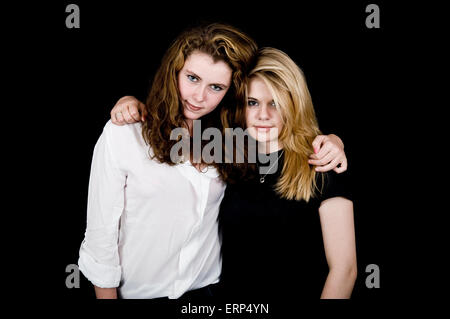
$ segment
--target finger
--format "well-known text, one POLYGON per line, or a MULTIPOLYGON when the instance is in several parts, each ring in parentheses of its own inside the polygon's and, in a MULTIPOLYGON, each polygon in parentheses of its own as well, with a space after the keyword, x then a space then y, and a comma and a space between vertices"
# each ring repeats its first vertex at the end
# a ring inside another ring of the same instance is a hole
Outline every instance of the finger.
POLYGON ((113 124, 120 125, 124 125, 124 121, 123 114, 121 111, 116 111, 113 116, 116 120, 117 121, 113 124))
POLYGON ((339 160, 337 159, 332 160, 329 164, 322 166, 318 166, 314 169, 318 172, 325 172, 329 171, 333 169, 339 164, 339 160))
POLYGON ((125 105, 122 112, 124 120, 125 123, 130 124, 135 123, 135 121, 131 115, 129 110, 128 105, 125 105))
POLYGON ((127 106, 128 110, 131 117, 133 121, 133 123, 141 121, 140 120, 140 116, 138 107, 134 104, 130 104, 128 105, 127 106))
POLYGON ((345 167, 346 170, 348 166, 348 162, 346 157, 344 157, 344 160, 342 162, 342 166, 345 167))
POLYGON ((110 113, 110 118, 112 122, 112 123, 117 125, 117 122, 115 114, 112 110, 110 113))
POLYGON ((117 111, 117 107, 115 106, 114 106, 110 113, 110 117, 112 122, 113 122, 113 124, 119 125, 119 122, 116 115, 117 111))
POLYGON ((335 159, 336 156, 331 152, 330 152, 323 157, 316 160, 308 160, 308 163, 313 165, 320 166, 330 163, 331 161, 335 159))
POLYGON ((111 119, 114 124, 119 125, 124 125, 125 121, 123 112, 125 108, 127 103, 134 98, 129 96, 124 96, 118 100, 111 111, 111 119))
POLYGON ((336 156, 338 155, 338 151, 339 151, 335 144, 328 140, 327 140, 323 142, 319 151, 316 155, 318 159, 321 159, 331 152, 332 153, 336 156))
POLYGON ((124 123, 128 124, 129 123, 131 119, 131 115, 130 115, 128 110, 127 105, 124 105, 123 109, 122 107, 122 112, 121 112, 123 116, 123 119, 124 123))
POLYGON ((339 162, 340 166, 340 168, 338 164, 335 169, 332 169, 337 173, 341 173, 346 171, 347 169, 347 159, 344 157, 340 163, 339 162))
POLYGON ((342 166, 342 163, 340 167, 338 163, 338 166, 337 166, 332 170, 339 174, 345 171, 347 170, 342 166))
POLYGON ((141 120, 144 121, 146 120, 148 114, 145 105, 142 105, 141 112, 142 110, 141 114, 142 112, 141 120))
POLYGON ((318 135, 313 141, 312 145, 315 153, 319 152, 320 149, 322 144, 325 140, 328 137, 324 135, 318 135))

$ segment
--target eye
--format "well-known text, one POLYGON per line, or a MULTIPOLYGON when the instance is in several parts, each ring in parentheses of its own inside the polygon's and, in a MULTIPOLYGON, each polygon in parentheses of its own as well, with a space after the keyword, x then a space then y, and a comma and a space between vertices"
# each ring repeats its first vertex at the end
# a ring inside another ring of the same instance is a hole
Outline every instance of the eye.
POLYGON ((273 107, 276 107, 276 105, 274 101, 272 101, 270 105, 273 107))
POLYGON ((193 82, 197 82, 198 80, 198 78, 192 75, 189 75, 188 73, 187 77, 189 80, 189 81, 193 82))
POLYGON ((251 106, 257 106, 258 104, 258 102, 254 100, 248 100, 248 104, 246 105, 251 106))
POLYGON ((213 90, 218 92, 223 90, 223 88, 219 86, 215 85, 211 85, 211 87, 213 90))

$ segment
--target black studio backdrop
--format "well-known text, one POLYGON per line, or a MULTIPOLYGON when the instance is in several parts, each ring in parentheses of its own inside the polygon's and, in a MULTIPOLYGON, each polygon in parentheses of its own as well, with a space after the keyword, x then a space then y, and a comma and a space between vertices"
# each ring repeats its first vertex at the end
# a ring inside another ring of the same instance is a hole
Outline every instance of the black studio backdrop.
POLYGON ((381 29, 367 29, 365 22, 367 1, 297 3, 278 1, 271 5, 256 1, 243 4, 218 2, 175 2, 156 4, 138 1, 104 2, 94 1, 62 1, 56 4, 45 3, 45 20, 36 25, 36 36, 27 43, 35 49, 31 62, 36 72, 30 77, 46 89, 40 91, 40 111, 44 106, 48 116, 40 131, 48 143, 30 146, 34 151, 52 154, 42 164, 39 176, 53 185, 51 199, 40 197, 45 203, 46 212, 39 221, 44 223, 40 237, 46 244, 37 255, 45 261, 39 286, 52 294, 48 297, 69 300, 94 298, 92 285, 81 275, 80 288, 66 288, 66 265, 77 264, 79 248, 85 232, 88 183, 93 149, 116 101, 124 95, 133 95, 144 101, 154 73, 171 41, 185 28, 203 22, 223 22, 235 25, 253 37, 260 47, 271 46, 286 51, 303 70, 310 90, 321 130, 326 134, 335 133, 344 141, 354 188, 354 203, 358 256, 358 277, 353 296, 355 300, 373 301, 392 297, 400 284, 396 275, 399 243, 390 239, 396 230, 392 215, 400 210, 395 184, 384 182, 391 178, 388 165, 381 157, 394 151, 394 145, 390 143, 392 119, 403 112, 395 94, 400 57, 395 48, 401 45, 402 37, 396 36, 401 32, 395 22, 395 9, 383 1, 378 1, 381 13, 381 29), (65 7, 74 2, 80 7, 80 28, 68 29, 65 24, 66 15, 65 7), (366 287, 366 265, 377 264, 380 270, 380 289, 366 287))

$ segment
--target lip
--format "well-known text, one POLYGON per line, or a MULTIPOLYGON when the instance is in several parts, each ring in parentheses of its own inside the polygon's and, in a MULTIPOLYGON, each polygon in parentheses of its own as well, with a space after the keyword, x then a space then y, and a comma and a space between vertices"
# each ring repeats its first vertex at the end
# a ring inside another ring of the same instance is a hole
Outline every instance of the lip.
POLYGON ((198 107, 194 106, 188 102, 186 100, 185 102, 186 106, 190 111, 194 111, 194 112, 198 111, 202 109, 202 107, 198 107))
POLYGON ((274 127, 270 126, 254 126, 254 128, 258 131, 266 132, 271 131, 269 130, 274 127))

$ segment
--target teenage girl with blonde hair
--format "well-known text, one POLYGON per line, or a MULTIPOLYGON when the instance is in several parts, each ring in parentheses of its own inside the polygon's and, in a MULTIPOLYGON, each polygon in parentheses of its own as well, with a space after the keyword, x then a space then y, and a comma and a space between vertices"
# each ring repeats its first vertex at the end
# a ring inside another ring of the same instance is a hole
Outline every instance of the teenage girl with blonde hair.
POLYGON ((236 125, 247 128, 250 136, 258 142, 259 153, 276 155, 278 163, 263 174, 260 171, 261 161, 256 164, 247 181, 243 181, 247 171, 236 165, 220 166, 224 176, 239 176, 239 180, 225 179, 228 184, 219 215, 219 225, 222 236, 222 246, 223 264, 221 281, 224 297, 259 297, 268 300, 275 298, 350 298, 357 272, 353 209, 350 193, 346 184, 346 173, 338 175, 334 172, 318 173, 308 162, 308 158, 313 153, 312 142, 320 133, 309 91, 302 71, 284 52, 273 48, 260 49, 256 65, 249 75, 245 114, 236 125))

